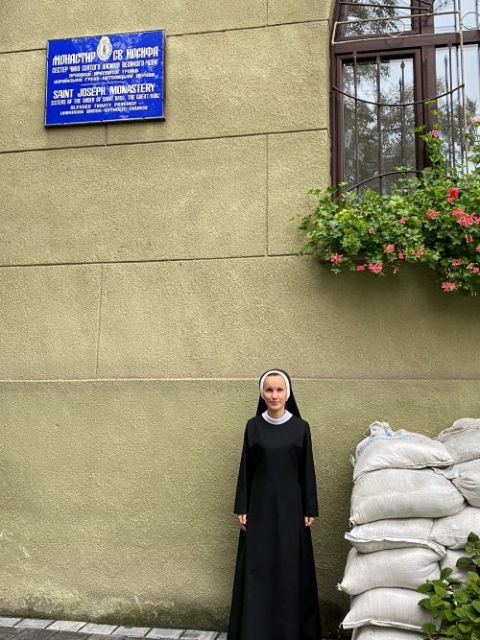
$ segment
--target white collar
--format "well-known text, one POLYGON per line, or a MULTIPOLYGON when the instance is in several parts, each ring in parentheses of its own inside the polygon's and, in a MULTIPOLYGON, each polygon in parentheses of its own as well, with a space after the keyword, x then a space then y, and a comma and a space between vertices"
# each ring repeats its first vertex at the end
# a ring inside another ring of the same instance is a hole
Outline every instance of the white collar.
POLYGON ((278 425, 284 424, 286 422, 291 418, 293 414, 286 410, 283 416, 279 418, 275 418, 271 417, 268 413, 268 411, 262 412, 262 416, 265 420, 271 424, 278 425))

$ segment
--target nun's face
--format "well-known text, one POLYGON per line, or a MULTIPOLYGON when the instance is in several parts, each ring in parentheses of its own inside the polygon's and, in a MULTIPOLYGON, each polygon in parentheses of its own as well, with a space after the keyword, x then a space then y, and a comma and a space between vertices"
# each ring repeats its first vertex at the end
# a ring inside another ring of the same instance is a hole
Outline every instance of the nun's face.
POLYGON ((285 382, 282 376, 276 375, 266 377, 263 387, 264 395, 264 399, 270 414, 276 414, 283 415, 287 398, 286 395, 287 395, 285 382))

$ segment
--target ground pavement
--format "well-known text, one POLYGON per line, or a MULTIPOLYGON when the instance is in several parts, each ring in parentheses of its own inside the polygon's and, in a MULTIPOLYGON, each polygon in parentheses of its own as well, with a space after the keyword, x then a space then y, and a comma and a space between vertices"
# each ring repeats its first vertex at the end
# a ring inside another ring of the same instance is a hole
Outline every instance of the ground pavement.
POLYGON ((0 617, 0 640, 131 640, 132 638, 150 640, 226 640, 227 635, 223 632, 186 629, 169 629, 145 627, 130 627, 73 621, 60 621, 25 618, 0 617))

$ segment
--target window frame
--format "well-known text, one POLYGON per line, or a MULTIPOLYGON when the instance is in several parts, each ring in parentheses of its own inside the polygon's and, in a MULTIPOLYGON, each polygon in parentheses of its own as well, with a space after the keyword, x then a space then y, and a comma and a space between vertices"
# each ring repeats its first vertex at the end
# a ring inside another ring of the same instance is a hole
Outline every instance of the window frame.
MULTIPOLYGON (((412 30, 396 36, 376 34, 333 41, 337 24, 345 20, 345 16, 348 5, 341 1, 337 0, 334 13, 334 19, 331 34, 330 93, 330 123, 332 134, 331 173, 333 184, 337 184, 343 180, 344 154, 344 143, 342 96, 341 92, 343 63, 348 61, 381 58, 413 57, 413 76, 416 126, 432 127, 434 120, 431 112, 435 110, 437 94, 436 51, 438 47, 458 47, 462 45, 475 44, 480 45, 480 30, 455 31, 434 33, 434 15, 422 20, 418 17, 419 13, 433 12, 433 0, 429 10, 421 0, 412 0, 412 30)), ((426 160, 424 144, 417 135, 415 145, 416 149, 417 171, 423 168, 426 160)), ((376 176, 371 176, 372 182, 376 176)))

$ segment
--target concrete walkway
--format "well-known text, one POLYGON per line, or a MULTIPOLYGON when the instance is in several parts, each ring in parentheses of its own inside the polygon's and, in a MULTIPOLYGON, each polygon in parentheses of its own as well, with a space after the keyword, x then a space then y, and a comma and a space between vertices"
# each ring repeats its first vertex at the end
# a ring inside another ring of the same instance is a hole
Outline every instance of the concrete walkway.
POLYGON ((144 627, 130 627, 74 621, 60 621, 26 618, 0 617, 0 640, 126 640, 132 638, 143 638, 151 640, 226 640, 227 634, 223 632, 186 629, 171 629, 144 627))

